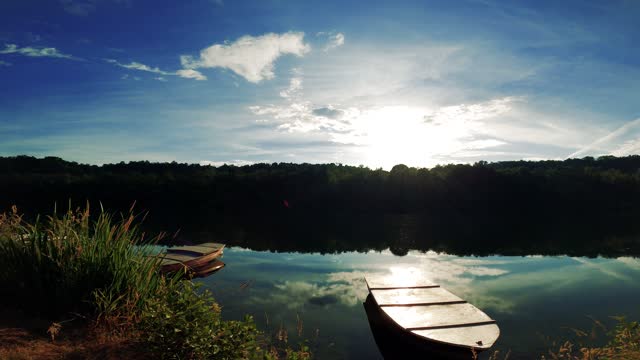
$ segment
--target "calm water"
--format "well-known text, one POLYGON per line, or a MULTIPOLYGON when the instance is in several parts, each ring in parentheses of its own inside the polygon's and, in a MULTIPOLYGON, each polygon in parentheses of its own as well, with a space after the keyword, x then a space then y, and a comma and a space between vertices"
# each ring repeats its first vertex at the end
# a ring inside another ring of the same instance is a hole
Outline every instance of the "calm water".
POLYGON ((223 260, 228 266, 203 281, 223 307, 223 315, 229 319, 239 319, 244 314, 252 314, 260 327, 272 333, 283 325, 288 331, 290 344, 298 344, 297 327, 299 318, 302 323, 302 338, 307 338, 318 359, 381 359, 369 327, 363 304, 367 292, 363 277, 367 274, 393 274, 398 277, 423 276, 433 280, 482 309, 497 321, 501 329, 501 337, 494 348, 503 351, 512 350, 511 359, 528 358, 545 353, 551 344, 547 337, 568 338, 572 336, 571 327, 591 331, 594 318, 611 327, 615 322, 610 316, 624 314, 633 319, 640 319, 640 260, 631 258, 603 259, 560 257, 462 257, 444 254, 413 252, 401 257, 393 255, 389 251, 364 253, 346 253, 335 255, 259 252, 235 247, 225 249, 223 260))

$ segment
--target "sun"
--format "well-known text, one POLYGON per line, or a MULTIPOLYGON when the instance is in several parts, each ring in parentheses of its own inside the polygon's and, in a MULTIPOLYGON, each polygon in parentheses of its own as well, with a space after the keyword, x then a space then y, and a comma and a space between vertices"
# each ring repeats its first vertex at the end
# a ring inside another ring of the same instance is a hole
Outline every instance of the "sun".
POLYGON ((398 164, 419 167, 428 167, 436 164, 439 157, 453 154, 461 148, 462 140, 469 135, 466 128, 455 122, 437 122, 429 121, 428 116, 431 112, 425 108, 405 106, 387 106, 365 111, 355 116, 351 122, 353 127, 353 142, 361 146, 361 157, 363 162, 378 167, 389 169, 398 164))

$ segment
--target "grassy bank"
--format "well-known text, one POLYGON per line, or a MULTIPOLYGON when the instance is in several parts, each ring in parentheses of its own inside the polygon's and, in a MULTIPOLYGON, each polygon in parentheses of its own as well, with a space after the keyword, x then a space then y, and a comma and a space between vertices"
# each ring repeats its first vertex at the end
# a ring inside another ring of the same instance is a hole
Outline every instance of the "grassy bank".
POLYGON ((68 212, 40 218, 34 223, 25 222, 15 208, 11 212, 0 215, 0 305, 6 309, 13 309, 28 319, 40 319, 49 323, 47 331, 53 341, 63 335, 66 329, 80 330, 85 338, 126 339, 126 343, 132 350, 157 358, 196 359, 234 359, 279 358, 304 359, 310 356, 305 350, 295 351, 265 343, 250 316, 241 321, 222 321, 220 308, 209 291, 204 291, 191 281, 161 275, 158 270, 160 264, 156 258, 145 256, 147 247, 154 244, 159 238, 146 238, 134 225, 135 217, 130 214, 119 219, 103 212, 92 219, 88 209, 68 212))
POLYGON ((623 317, 615 317, 617 321, 615 328, 609 330, 600 322, 594 320, 594 324, 591 330, 587 331, 576 329, 572 329, 578 338, 578 340, 570 341, 565 341, 554 347, 555 350, 550 350, 546 358, 557 360, 593 360, 597 359, 634 360, 640 360, 640 324, 636 321, 628 321, 623 317), (598 332, 605 332, 607 344, 603 346, 595 346, 591 344, 598 338, 598 332))

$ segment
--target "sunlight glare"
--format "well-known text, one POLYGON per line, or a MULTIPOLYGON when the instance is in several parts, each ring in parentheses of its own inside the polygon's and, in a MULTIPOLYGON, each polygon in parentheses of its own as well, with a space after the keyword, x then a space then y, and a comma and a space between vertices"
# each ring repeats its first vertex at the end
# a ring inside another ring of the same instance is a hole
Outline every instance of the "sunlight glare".
POLYGON ((424 167, 431 166, 438 162, 438 157, 444 155, 450 155, 463 148, 463 140, 471 135, 464 121, 455 121, 455 119, 435 122, 426 120, 426 116, 432 112, 423 108, 404 106, 388 106, 363 112, 356 115, 351 122, 355 133, 348 139, 337 139, 341 142, 350 142, 363 146, 362 161, 368 164, 374 164, 385 169, 391 169, 394 165, 403 164, 410 166, 424 167))
POLYGON ((419 283, 423 282, 424 278, 424 274, 419 268, 413 267, 392 267, 389 269, 391 273, 387 279, 390 284, 394 284, 394 286, 412 286, 419 283))

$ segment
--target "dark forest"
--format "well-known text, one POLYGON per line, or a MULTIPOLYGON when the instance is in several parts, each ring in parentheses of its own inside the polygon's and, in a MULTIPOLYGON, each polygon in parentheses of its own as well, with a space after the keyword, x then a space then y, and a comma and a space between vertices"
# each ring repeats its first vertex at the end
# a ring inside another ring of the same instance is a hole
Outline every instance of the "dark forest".
POLYGON ((166 242, 197 242, 213 240, 260 250, 314 252, 324 253, 391 249, 398 256, 410 250, 433 250, 462 255, 527 255, 531 254, 597 256, 640 255, 640 156, 572 159, 561 161, 514 161, 436 166, 430 169, 396 165, 389 171, 336 164, 301 164, 281 163, 218 167, 176 163, 154 163, 143 161, 96 166, 70 162, 54 157, 39 158, 19 156, 0 158, 0 185, 4 189, 0 206, 6 212, 13 204, 28 218, 89 204, 94 212, 100 209, 125 213, 135 202, 135 212, 147 215, 142 227, 149 232, 167 232, 166 242))

